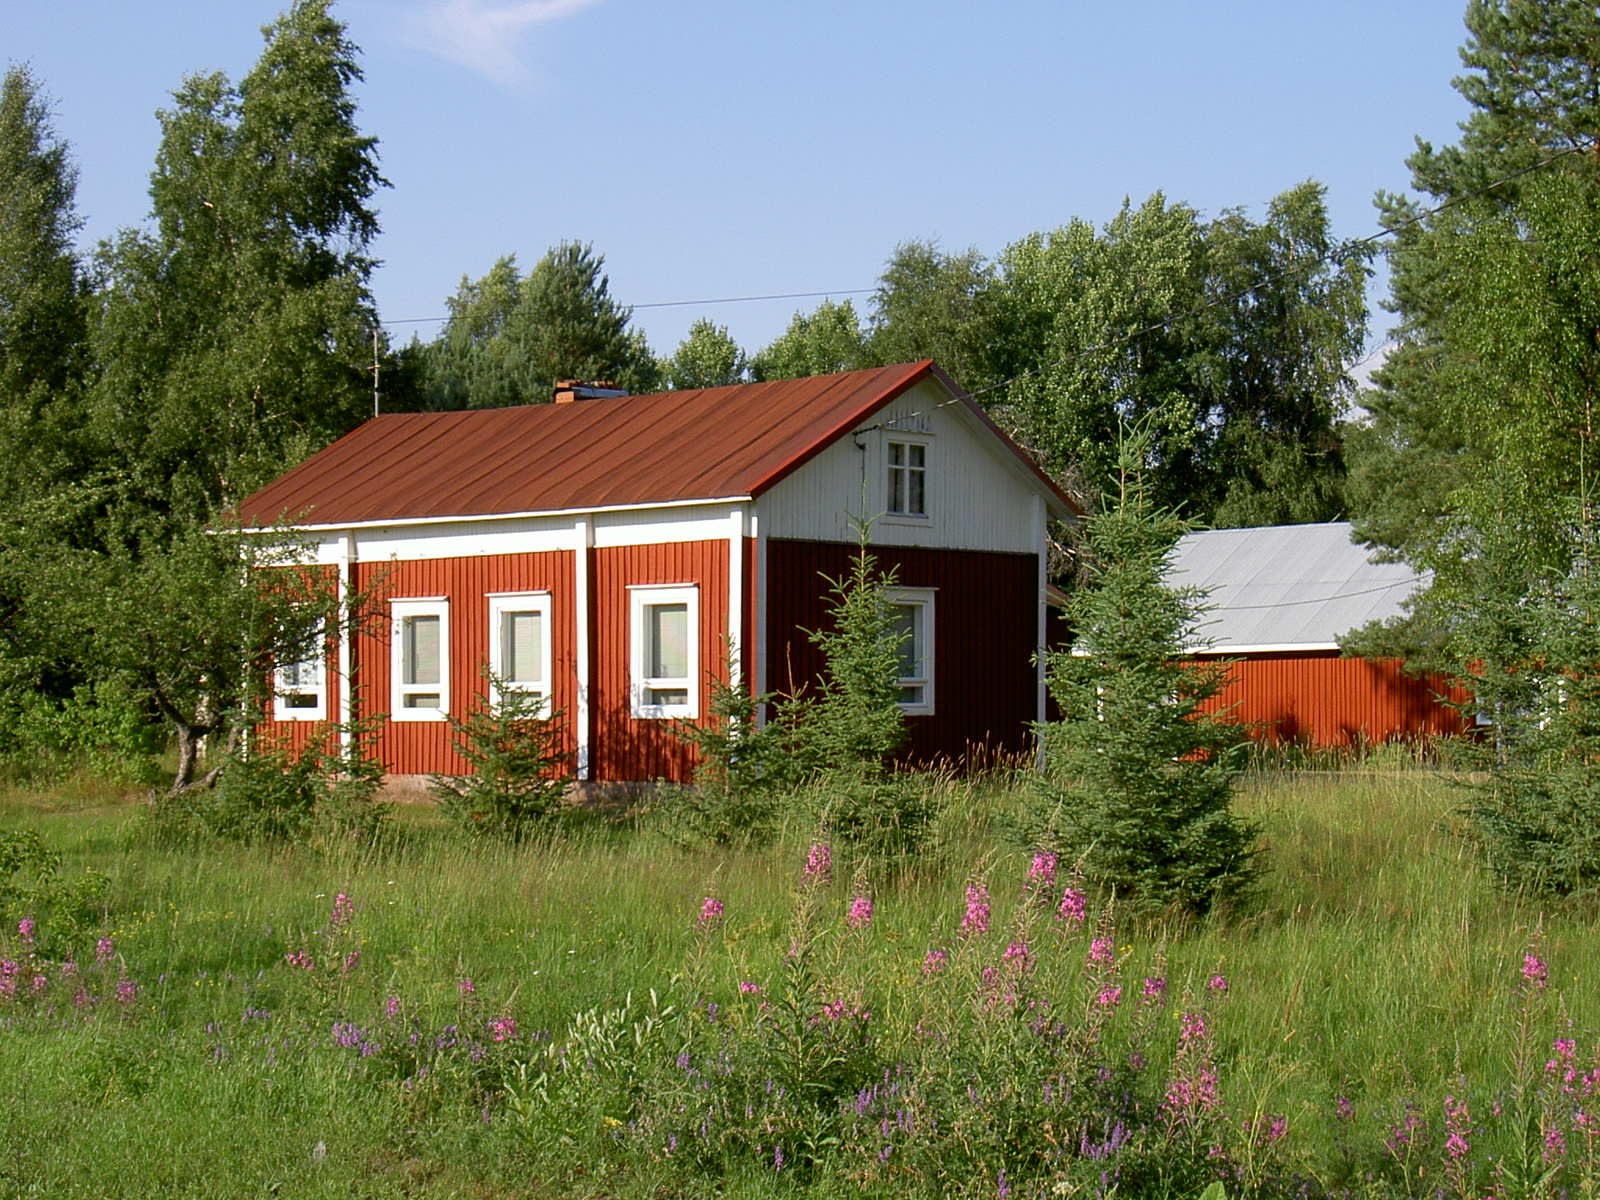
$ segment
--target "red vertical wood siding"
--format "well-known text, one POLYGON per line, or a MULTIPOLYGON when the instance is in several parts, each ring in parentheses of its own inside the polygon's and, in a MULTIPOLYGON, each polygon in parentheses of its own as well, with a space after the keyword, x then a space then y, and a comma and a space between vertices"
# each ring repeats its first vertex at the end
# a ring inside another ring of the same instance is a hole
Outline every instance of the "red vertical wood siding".
POLYGON ((709 701, 707 677, 726 678, 729 580, 727 539, 604 548, 594 550, 591 589, 595 607, 591 658, 593 769, 597 781, 687 780, 692 776, 694 757, 690 747, 673 733, 674 721, 632 718, 630 702, 630 585, 696 584, 698 588, 699 632, 700 713, 706 714, 709 701))
MULTIPOLYGON (((451 712, 459 718, 483 702, 485 687, 481 672, 489 659, 488 592, 548 591, 551 595, 553 708, 563 712, 569 752, 575 745, 573 730, 576 705, 574 579, 572 552, 555 551, 365 564, 358 565, 356 588, 372 594, 371 617, 354 642, 354 678, 360 716, 389 712, 391 676, 389 601, 409 598, 444 597, 449 601, 449 679, 451 712)), ((454 748, 450 725, 444 721, 386 721, 379 736, 378 753, 390 773, 465 773, 469 767, 454 748)))
MULTIPOLYGON (((270 691, 273 679, 269 677, 269 692, 265 699, 263 719, 258 732, 262 745, 287 749, 296 754, 312 743, 327 745, 328 725, 338 720, 340 712, 340 698, 345 681, 337 674, 338 662, 337 640, 331 636, 326 643, 323 659, 326 703, 326 718, 320 721, 304 720, 281 721, 275 718, 275 698, 270 691)), ((338 568, 327 564, 295 568, 273 568, 305 571, 312 578, 320 577, 327 586, 336 586, 338 568)))
MULTIPOLYGON (((1025 554, 888 547, 873 547, 872 553, 882 571, 895 570, 897 586, 935 588, 934 671, 935 713, 908 717, 909 742, 904 755, 909 761, 960 760, 977 750, 1015 752, 1027 747, 1036 710, 1035 655, 1038 605, 1037 556, 1025 554)), ((823 661, 803 631, 825 627, 829 621, 829 587, 823 577, 836 580, 848 574, 856 548, 842 543, 773 539, 768 544, 767 680, 769 688, 787 694, 818 679, 823 661)))
POLYGON ((1460 713, 1440 701, 1440 695, 1454 702, 1465 702, 1470 694, 1437 675, 1420 677, 1404 674, 1398 661, 1341 657, 1336 650, 1250 654, 1230 665, 1228 686, 1207 706, 1211 711, 1231 710, 1229 719, 1252 726, 1253 736, 1272 744, 1301 743, 1317 747, 1333 747, 1429 736, 1454 736, 1467 727, 1460 713))

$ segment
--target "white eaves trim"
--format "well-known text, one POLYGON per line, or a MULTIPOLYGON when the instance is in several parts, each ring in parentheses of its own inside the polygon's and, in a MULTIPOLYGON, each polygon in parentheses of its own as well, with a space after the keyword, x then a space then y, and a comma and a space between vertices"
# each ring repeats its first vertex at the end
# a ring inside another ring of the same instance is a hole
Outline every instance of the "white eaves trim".
POLYGON ((1337 643, 1293 643, 1228 646, 1221 647, 1215 646, 1198 647, 1185 652, 1197 656, 1222 656, 1251 653, 1328 651, 1341 649, 1337 643))
POLYGON ((718 505, 751 502, 752 496, 744 495, 716 498, 705 498, 546 510, 529 510, 513 512, 417 517, 395 517, 353 522, 309 523, 292 523, 285 526, 251 526, 242 531, 254 533, 275 533, 283 529, 313 531, 336 531, 354 529, 445 524, 475 521, 494 521, 571 516, 597 513, 642 511, 660 509, 718 505))

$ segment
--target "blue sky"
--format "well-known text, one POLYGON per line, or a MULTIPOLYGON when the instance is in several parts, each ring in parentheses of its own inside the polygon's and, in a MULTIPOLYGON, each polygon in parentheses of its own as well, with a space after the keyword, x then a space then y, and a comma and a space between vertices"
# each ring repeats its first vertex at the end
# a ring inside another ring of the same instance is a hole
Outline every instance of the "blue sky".
MULTIPOLYGON (((481 276, 499 255, 515 252, 527 267, 560 238, 586 239, 605 255, 613 289, 660 352, 670 352, 696 317, 709 315, 753 351, 817 299, 646 308, 672 301, 870 288, 896 242, 919 237, 995 255, 1010 241, 1080 216, 1099 223, 1158 189, 1209 214, 1239 206, 1259 217, 1269 197, 1308 177, 1325 183, 1336 232, 1359 237, 1375 230, 1373 193, 1404 188, 1413 136, 1449 142, 1467 109, 1453 89, 1464 0, 1152 0, 1118 5, 1067 0, 807 0, 341 0, 334 8, 363 52, 360 124, 379 139, 383 171, 394 186, 381 194, 376 298, 394 334, 431 336, 436 318, 463 275, 481 276)), ((143 220, 158 131, 155 115, 185 74, 219 68, 237 80, 255 60, 278 0, 3 0, 0 61, 29 63, 54 102, 56 128, 75 153, 86 244, 143 220)), ((1376 313, 1371 342, 1381 342, 1388 314, 1376 313)))

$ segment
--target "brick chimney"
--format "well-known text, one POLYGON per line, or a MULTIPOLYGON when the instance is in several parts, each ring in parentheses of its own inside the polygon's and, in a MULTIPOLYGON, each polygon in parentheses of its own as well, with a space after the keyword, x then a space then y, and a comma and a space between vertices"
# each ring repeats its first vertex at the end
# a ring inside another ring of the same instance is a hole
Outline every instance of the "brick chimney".
POLYGON ((620 388, 608 381, 593 381, 564 380, 556 382, 553 393, 553 401, 558 404, 571 403, 581 400, 623 397, 630 394, 626 389, 620 388))

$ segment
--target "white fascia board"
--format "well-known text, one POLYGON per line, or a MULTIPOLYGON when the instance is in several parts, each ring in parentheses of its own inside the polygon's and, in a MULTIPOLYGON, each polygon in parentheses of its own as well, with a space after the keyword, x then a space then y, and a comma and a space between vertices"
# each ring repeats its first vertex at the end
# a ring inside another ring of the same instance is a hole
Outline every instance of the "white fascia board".
POLYGON ((430 525, 483 521, 501 521, 538 518, 569 517, 593 514, 642 511, 656 509, 747 503, 753 498, 748 495, 545 510, 527 510, 514 512, 417 517, 396 517, 354 522, 309 523, 278 526, 251 526, 242 531, 252 533, 336 531, 430 525))

